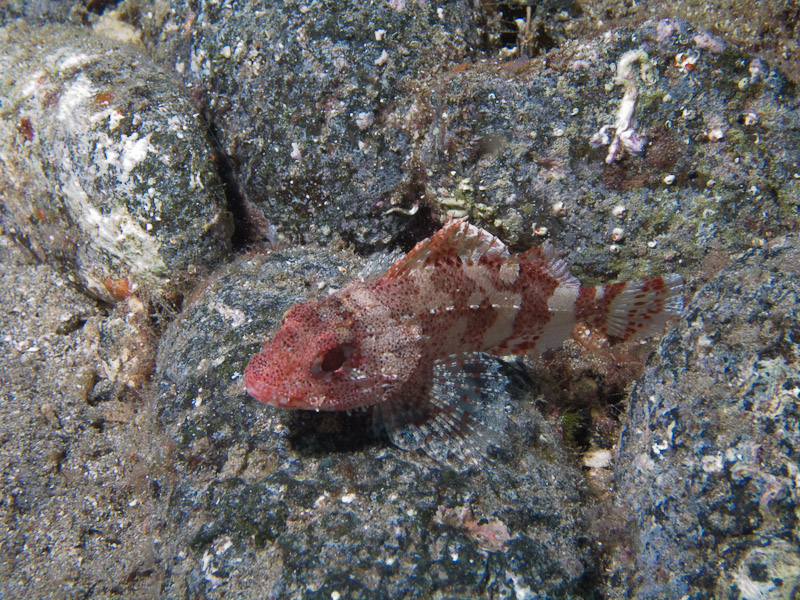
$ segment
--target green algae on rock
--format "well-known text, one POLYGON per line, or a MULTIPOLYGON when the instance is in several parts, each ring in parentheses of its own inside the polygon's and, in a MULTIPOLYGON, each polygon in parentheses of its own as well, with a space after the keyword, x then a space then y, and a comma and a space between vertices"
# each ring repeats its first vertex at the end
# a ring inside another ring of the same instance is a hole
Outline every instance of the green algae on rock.
POLYGON ((231 232, 222 187, 195 112, 175 82, 131 48, 70 26, 30 27, 19 21, 0 30, 0 153, 4 227, 40 258, 59 264, 70 279, 94 297, 112 302, 139 290, 148 298, 183 290, 180 282, 215 263, 228 251, 231 232))

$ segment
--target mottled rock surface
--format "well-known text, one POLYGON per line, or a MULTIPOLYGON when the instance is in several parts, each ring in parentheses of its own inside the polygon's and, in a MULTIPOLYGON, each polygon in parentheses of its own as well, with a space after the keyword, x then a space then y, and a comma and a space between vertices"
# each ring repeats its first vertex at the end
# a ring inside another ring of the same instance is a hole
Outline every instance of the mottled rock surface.
POLYGON ((56 22, 66 22, 69 18, 72 7, 69 1, 57 0, 3 0, 0 4, 0 26, 16 19, 23 18, 31 22, 51 23, 56 22))
POLYGON ((674 19, 654 19, 632 28, 620 27, 598 36, 565 42, 545 55, 497 62, 481 52, 488 17, 465 2, 366 4, 355 9, 334 2, 289 2, 279 9, 267 0, 245 7, 203 1, 189 13, 177 1, 151 22, 156 32, 143 37, 193 89, 205 91, 207 113, 234 168, 230 171, 243 202, 289 240, 326 243, 341 239, 363 252, 398 244, 404 247, 432 232, 431 219, 463 214, 520 248, 549 239, 570 251, 570 261, 582 276, 627 278, 669 268, 665 262, 695 263, 719 248, 742 250, 791 218, 799 193, 800 143, 796 85, 758 58, 717 37, 674 19), (374 64, 385 51, 386 62, 374 64))
POLYGON ((466 0, 450 0, 437 4, 401 1, 391 2, 345 3, 329 0, 308 3, 292 0, 285 2, 258 1, 245 4, 201 2, 188 12, 183 2, 171 2, 151 20, 145 21, 145 41, 162 61, 184 77, 188 86, 205 93, 209 120, 213 122, 225 152, 232 158, 242 202, 255 208, 284 235, 294 241, 318 242, 341 238, 368 249, 389 244, 407 228, 408 211, 426 195, 425 166, 414 153, 407 132, 386 124, 399 100, 422 74, 446 71, 463 59, 479 41, 478 13, 466 0))
POLYGON ((144 297, 161 297, 187 289, 186 280, 216 264, 229 251, 232 228, 221 184, 202 129, 191 103, 173 80, 132 48, 95 34, 88 29, 69 26, 31 26, 19 21, 0 30, 0 141, 0 182, 4 225, 40 259, 61 265, 70 279, 97 298, 112 302, 139 290, 144 297))
POLYGON ((617 556, 610 581, 621 598, 792 598, 800 591, 800 466, 797 461, 800 450, 800 326, 800 243, 794 235, 773 240, 767 248, 747 251, 697 293, 679 326, 665 337, 651 367, 630 393, 629 422, 622 430, 617 467, 617 498, 630 511, 630 556, 617 556))

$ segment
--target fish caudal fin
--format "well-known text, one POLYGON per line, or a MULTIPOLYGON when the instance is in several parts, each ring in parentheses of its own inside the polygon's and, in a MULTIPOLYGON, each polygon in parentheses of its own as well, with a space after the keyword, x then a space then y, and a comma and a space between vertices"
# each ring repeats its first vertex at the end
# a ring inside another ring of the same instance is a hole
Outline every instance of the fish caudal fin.
POLYGON ((628 339, 634 337, 645 337, 659 331, 669 319, 680 313, 683 308, 683 278, 675 273, 663 276, 595 287, 584 286, 580 288, 576 304, 576 320, 584 322, 607 335, 620 339, 628 339))
POLYGON ((486 459, 489 446, 503 444, 506 420, 505 405, 505 389, 510 380, 501 372, 502 362, 493 357, 477 353, 451 357, 436 362, 433 368, 433 385, 422 397, 416 394, 386 401, 375 406, 374 421, 375 429, 384 429, 394 444, 406 450, 420 449, 437 461, 444 462, 450 455, 477 465, 486 459))

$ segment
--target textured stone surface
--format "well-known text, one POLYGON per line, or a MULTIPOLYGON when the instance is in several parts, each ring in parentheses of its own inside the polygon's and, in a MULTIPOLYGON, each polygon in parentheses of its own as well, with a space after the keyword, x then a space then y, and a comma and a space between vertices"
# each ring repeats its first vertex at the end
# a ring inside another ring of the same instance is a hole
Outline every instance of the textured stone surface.
POLYGON ((765 249, 747 251, 697 293, 679 326, 665 337, 651 367, 630 393, 629 422, 622 431, 617 468, 618 498, 628 509, 631 522, 630 556, 617 556, 611 581, 621 597, 650 598, 792 598, 800 591, 800 472, 797 459, 800 448, 800 329, 797 324, 800 301, 800 244, 795 235, 774 239, 765 249))
POLYGON ((3 220, 6 228, 43 260, 59 264, 76 283, 93 296, 111 302, 139 289, 145 297, 160 297, 186 289, 186 278, 218 262, 229 249, 232 229, 218 175, 192 106, 170 78, 130 47, 103 38, 86 29, 67 26, 32 27, 19 21, 0 30, 0 104, 4 108, 0 116, 0 185, 3 189, 3 220))
POLYGON ((0 5, 0 26, 19 18, 23 18, 30 22, 41 22, 45 23, 64 22, 68 20, 71 12, 72 6, 70 2, 59 0, 4 0, 0 5))
POLYGON ((214 124, 222 146, 231 157, 242 201, 255 207, 284 235, 294 241, 327 241, 339 237, 365 248, 384 247, 407 228, 407 216, 389 209, 408 210, 425 196, 425 167, 414 154, 406 132, 385 125, 397 102, 421 74, 447 70, 461 60, 480 39, 476 26, 477 12, 465 0, 450 0, 437 4, 401 1, 350 3, 329 0, 306 3, 293 0, 279 3, 264 0, 246 4, 201 2, 188 11, 183 2, 170 2, 168 10, 155 11, 154 19, 145 21, 145 42, 194 89, 205 93, 209 120, 214 124))
POLYGON ((355 9, 339 3, 287 3, 278 16, 274 3, 264 1, 246 7, 207 2, 189 13, 176 2, 151 23, 158 33, 144 36, 145 42, 164 54, 192 89, 205 91, 208 118, 236 168, 231 171, 243 200, 289 240, 327 243, 338 238, 363 251, 399 244, 404 247, 432 232, 431 218, 461 213, 522 248, 549 238, 571 253, 569 260, 583 279, 616 273, 623 279, 670 268, 668 262, 696 263, 718 248, 742 250, 791 219, 800 189, 798 130, 797 86, 759 59, 718 38, 669 18, 564 43, 546 55, 498 63, 479 52, 484 15, 462 2, 444 2, 440 19, 435 6, 424 3, 366 4, 355 9), (637 94, 628 130, 640 138, 641 152, 610 151, 625 95, 637 94), (385 64, 373 64, 384 50, 388 57, 385 64))

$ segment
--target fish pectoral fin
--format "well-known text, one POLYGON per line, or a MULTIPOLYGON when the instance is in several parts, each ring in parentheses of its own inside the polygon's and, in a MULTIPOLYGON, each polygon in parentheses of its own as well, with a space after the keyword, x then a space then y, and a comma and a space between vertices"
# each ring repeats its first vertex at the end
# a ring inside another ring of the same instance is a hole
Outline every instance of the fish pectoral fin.
POLYGON ((408 450, 421 449, 436 461, 443 462, 451 455, 479 466, 485 460, 490 446, 503 446, 506 442, 505 432, 507 421, 506 406, 509 396, 506 388, 510 381, 502 371, 503 362, 489 355, 474 353, 453 356, 435 363, 432 370, 432 382, 425 390, 399 396, 377 405, 374 414, 375 426, 386 430, 393 443, 399 447, 408 450))

